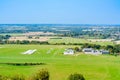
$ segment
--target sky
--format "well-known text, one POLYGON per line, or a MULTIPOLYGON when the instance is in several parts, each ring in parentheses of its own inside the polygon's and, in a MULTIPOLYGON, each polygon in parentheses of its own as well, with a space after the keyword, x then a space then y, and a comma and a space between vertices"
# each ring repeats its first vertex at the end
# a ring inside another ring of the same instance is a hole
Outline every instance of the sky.
POLYGON ((120 24, 120 0, 0 0, 0 24, 120 24))

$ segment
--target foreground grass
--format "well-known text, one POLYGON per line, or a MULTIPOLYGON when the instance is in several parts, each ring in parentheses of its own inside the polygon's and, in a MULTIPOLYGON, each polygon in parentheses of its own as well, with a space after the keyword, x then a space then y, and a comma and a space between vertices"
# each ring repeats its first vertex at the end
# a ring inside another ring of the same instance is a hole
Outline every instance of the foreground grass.
POLYGON ((76 46, 53 45, 0 45, 0 63, 4 62, 17 62, 21 63, 26 62, 35 62, 46 63, 46 65, 25 66, 16 66, 12 65, 0 64, 0 75, 4 75, 11 76, 17 74, 25 75, 26 77, 30 76, 35 73, 38 69, 47 68, 50 73, 50 80, 66 80, 68 76, 72 73, 76 73, 75 72, 83 74, 86 80, 119 80, 120 78, 120 67, 119 69, 120 63, 120 59, 119 55, 118 57, 107 55, 103 55, 97 56, 80 54, 79 56, 70 56, 66 55, 66 56, 62 54, 65 48, 75 47, 76 46), (35 54, 30 55, 26 55, 20 54, 23 52, 29 49, 37 49, 37 53, 36 51, 35 54))

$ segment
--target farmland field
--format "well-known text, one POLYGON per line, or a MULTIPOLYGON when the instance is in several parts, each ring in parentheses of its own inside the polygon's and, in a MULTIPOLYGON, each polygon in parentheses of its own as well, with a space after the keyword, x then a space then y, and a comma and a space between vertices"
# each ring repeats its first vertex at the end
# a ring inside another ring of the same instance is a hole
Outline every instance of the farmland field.
POLYGON ((26 76, 27 77, 32 75, 33 74, 39 69, 43 68, 47 68, 50 73, 50 80, 66 80, 67 78, 70 74, 75 72, 83 74, 86 80, 119 80, 120 78, 120 67, 119 69, 120 63, 120 58, 118 55, 117 57, 108 55, 99 55, 99 56, 80 54, 82 53, 76 53, 81 55, 76 56, 74 55, 63 55, 63 53, 64 49, 69 48, 75 47, 77 46, 59 45, 0 45, 0 63, 4 63, 11 62, 15 63, 16 62, 22 63, 27 62, 32 62, 37 63, 35 62, 45 63, 45 65, 26 66, 17 66, 4 64, 0 64, 0 75, 4 75, 11 76, 17 74, 22 74, 26 76), (37 50, 34 54, 28 55, 21 54, 24 52, 30 49, 37 49, 37 50))

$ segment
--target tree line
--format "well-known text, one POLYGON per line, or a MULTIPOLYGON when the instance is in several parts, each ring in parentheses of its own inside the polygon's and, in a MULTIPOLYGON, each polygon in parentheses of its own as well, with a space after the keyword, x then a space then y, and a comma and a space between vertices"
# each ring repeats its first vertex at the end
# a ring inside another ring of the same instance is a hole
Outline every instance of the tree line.
POLYGON ((20 41, 20 40, 13 41, 7 40, 3 40, 5 41, 0 41, 0 44, 50 44, 46 41, 41 41, 43 42, 39 41, 34 41, 24 40, 20 41))

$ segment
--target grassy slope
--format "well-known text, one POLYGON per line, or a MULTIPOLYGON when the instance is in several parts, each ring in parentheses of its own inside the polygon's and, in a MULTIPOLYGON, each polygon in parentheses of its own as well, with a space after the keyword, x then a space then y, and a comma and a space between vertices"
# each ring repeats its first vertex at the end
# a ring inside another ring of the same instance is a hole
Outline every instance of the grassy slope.
POLYGON ((50 80, 66 80, 67 76, 72 73, 76 72, 81 73, 85 76, 86 80, 119 80, 120 78, 120 67, 119 69, 120 63, 120 58, 119 56, 117 57, 105 55, 98 56, 86 55, 82 54, 78 56, 66 56, 62 55, 62 51, 63 52, 65 48, 71 47, 75 47, 73 46, 66 46, 58 45, 60 46, 54 45, 1 45, 2 48, 0 48, 0 62, 41 62, 46 63, 46 65, 32 66, 18 66, 6 65, 0 64, 0 74, 4 75, 21 74, 28 76, 32 75, 35 72, 39 69, 43 68, 47 68, 49 70, 50 74, 50 80), (20 53, 29 49, 37 49, 37 51, 35 54, 29 55, 24 55, 20 53), (47 54, 47 52, 50 50, 51 53, 47 54))

